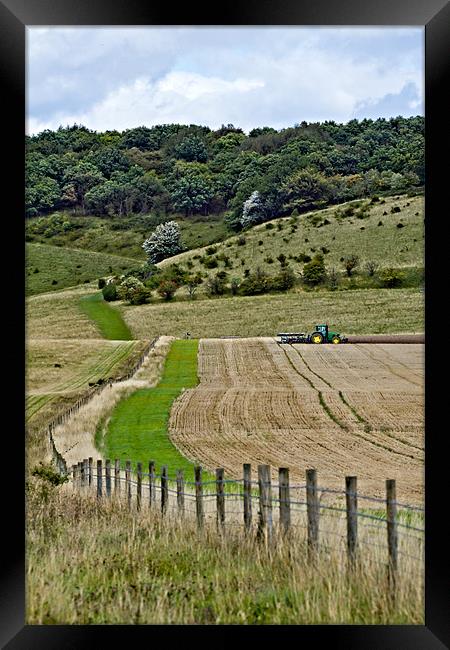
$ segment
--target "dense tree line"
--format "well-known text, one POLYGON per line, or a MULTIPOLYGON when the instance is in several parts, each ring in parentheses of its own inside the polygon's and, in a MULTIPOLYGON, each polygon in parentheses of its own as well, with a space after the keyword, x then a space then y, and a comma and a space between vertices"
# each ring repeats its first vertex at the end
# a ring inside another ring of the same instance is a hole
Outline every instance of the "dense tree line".
POLYGON ((175 214, 224 214, 231 229, 238 230, 275 217, 317 208, 330 204, 377 194, 409 190, 424 183, 424 117, 352 120, 343 125, 330 121, 322 123, 302 123, 290 128, 276 130, 270 127, 255 128, 247 134, 230 123, 214 131, 205 126, 172 124, 98 133, 79 125, 44 131, 26 138, 26 216, 31 217, 67 207, 84 214, 106 215, 155 214, 170 220, 175 214))

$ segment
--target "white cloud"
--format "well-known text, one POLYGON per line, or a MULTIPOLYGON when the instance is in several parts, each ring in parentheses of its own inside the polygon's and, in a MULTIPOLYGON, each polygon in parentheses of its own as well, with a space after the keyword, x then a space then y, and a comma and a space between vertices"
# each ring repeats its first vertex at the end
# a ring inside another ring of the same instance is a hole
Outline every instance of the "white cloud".
POLYGON ((130 28, 42 30, 31 38, 29 52, 30 68, 28 132, 77 122, 97 130, 129 128, 143 124, 149 125, 170 122, 203 124, 215 128, 230 122, 246 130, 264 125, 280 128, 302 121, 321 121, 327 119, 346 121, 364 106, 378 106, 387 112, 391 103, 382 101, 386 96, 395 95, 406 111, 419 106, 422 93, 423 44, 418 29, 338 28, 296 29, 298 28, 130 28), (404 96, 401 89, 413 83, 419 97, 404 96))

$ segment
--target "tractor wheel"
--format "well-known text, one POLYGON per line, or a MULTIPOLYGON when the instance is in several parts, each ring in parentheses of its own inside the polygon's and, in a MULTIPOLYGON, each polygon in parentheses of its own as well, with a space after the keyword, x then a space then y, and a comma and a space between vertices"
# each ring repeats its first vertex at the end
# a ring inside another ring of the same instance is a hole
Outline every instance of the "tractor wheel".
POLYGON ((315 332, 311 334, 310 339, 313 344, 319 344, 323 343, 324 336, 320 333, 322 332, 315 332))
POLYGON ((341 339, 338 335, 334 335, 331 340, 332 343, 335 344, 339 344, 341 343, 341 339))

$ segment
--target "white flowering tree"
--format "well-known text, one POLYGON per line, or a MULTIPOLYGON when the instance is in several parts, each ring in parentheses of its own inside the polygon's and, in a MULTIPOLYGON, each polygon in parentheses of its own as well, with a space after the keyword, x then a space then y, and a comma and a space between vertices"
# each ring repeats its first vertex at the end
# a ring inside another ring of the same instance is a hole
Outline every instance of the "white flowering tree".
POLYGON ((258 223, 262 220, 264 216, 263 207, 263 203, 261 199, 260 195, 258 191, 254 191, 247 200, 243 203, 243 209, 240 221, 243 229, 258 223))
POLYGON ((183 249, 179 225, 174 221, 171 221, 158 225, 152 235, 141 245, 147 254, 151 264, 155 264, 164 259, 180 253, 183 249))

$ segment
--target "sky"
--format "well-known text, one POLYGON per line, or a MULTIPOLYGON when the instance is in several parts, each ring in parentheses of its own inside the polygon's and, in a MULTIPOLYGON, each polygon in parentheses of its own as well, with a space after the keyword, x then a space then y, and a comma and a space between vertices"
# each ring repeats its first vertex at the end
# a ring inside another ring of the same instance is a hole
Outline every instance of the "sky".
POLYGON ((420 27, 180 27, 53 27, 26 27, 27 54, 26 133, 33 134, 62 125, 81 124, 96 131, 115 130, 172 123, 205 125, 214 130, 231 123, 247 132, 255 127, 270 126, 278 130, 303 122, 322 122, 329 119, 343 124, 352 119, 424 115, 424 29, 420 27))

